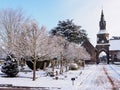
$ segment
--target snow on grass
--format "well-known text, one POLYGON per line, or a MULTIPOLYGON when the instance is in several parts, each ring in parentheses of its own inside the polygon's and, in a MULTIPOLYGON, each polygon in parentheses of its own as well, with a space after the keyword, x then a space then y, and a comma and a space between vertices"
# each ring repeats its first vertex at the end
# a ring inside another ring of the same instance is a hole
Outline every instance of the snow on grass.
MULTIPOLYGON (((14 78, 8 77, 3 77, 5 76, 1 73, 3 72, 0 72, 1 76, 0 77, 0 84, 12 84, 14 86, 21 86, 36 87, 53 87, 66 88, 73 87, 77 85, 79 80, 81 80, 86 78, 82 78, 80 79, 80 76, 83 75, 82 77, 88 75, 86 74, 92 71, 88 71, 88 67, 87 66, 84 70, 82 69, 76 71, 72 71, 66 72, 62 75, 58 75, 58 78, 60 79, 56 80, 52 77, 46 76, 45 71, 37 71, 36 74, 37 79, 34 81, 32 81, 32 78, 33 72, 27 72, 29 73, 22 72, 18 72, 20 73, 16 76, 18 77, 12 77, 14 78), (72 83, 71 78, 75 78, 76 79, 74 83, 74 85, 72 85, 72 83), (86 73, 84 72, 82 71, 86 71, 86 73)), ((93 66, 89 68, 95 67, 93 66)))

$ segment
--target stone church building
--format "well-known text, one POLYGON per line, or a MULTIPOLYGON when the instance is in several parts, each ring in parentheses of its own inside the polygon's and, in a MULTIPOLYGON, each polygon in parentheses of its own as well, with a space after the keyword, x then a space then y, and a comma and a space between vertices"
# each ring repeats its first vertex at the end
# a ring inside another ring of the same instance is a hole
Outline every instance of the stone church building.
POLYGON ((114 36, 110 39, 109 43, 110 42, 109 55, 109 59, 112 63, 116 62, 120 62, 120 37, 114 36))
POLYGON ((120 62, 120 45, 119 47, 120 42, 120 38, 118 37, 110 39, 109 38, 109 34, 106 29, 106 22, 104 18, 103 9, 101 12, 101 16, 99 24, 99 32, 97 34, 97 44, 95 48, 89 41, 86 41, 82 44, 86 49, 91 56, 91 58, 90 62, 93 62, 98 64, 102 62, 102 61, 106 61, 104 62, 108 64, 110 63, 113 63, 115 61, 120 62), (104 59, 100 59, 100 55, 103 51, 106 55, 104 59))

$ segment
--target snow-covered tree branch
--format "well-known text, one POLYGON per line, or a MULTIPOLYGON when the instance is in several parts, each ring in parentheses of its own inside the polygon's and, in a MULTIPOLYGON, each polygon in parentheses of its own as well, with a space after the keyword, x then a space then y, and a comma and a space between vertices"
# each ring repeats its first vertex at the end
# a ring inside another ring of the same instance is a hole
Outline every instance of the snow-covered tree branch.
POLYGON ((6 10, 2 9, 4 10, 0 10, 0 31, 1 45, 5 47, 4 50, 6 53, 11 52, 15 51, 14 50, 14 46, 16 42, 17 38, 18 34, 19 36, 19 30, 20 32, 22 25, 29 19, 24 17, 26 16, 24 16, 22 10, 18 9, 4 9, 6 10))

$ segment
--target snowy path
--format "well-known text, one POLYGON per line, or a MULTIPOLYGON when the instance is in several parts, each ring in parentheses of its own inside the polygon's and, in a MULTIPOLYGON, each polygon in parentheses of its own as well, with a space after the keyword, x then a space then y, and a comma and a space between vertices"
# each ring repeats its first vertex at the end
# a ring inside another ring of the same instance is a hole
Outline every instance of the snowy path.
MULTIPOLYGON (((110 65, 96 65, 96 67, 91 71, 93 72, 89 73, 89 77, 85 77, 87 78, 82 82, 80 82, 79 87, 78 85, 77 90, 119 90, 120 88, 120 77, 119 72, 116 71, 116 68, 110 65)), ((119 69, 120 71, 120 68, 119 69)))

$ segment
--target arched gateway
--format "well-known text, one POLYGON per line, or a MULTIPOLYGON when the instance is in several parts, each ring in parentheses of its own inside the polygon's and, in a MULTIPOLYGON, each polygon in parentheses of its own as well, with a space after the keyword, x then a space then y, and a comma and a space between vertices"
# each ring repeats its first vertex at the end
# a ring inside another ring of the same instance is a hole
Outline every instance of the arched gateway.
POLYGON ((107 64, 109 64, 109 45, 110 47, 109 42, 109 34, 106 30, 106 21, 104 20, 104 16, 103 11, 102 9, 101 16, 99 24, 100 29, 97 35, 97 43, 96 47, 97 51, 96 56, 96 62, 98 65, 101 61, 99 57, 99 56, 101 52, 105 52, 106 54, 107 60, 106 58, 107 62, 106 60, 107 64))

